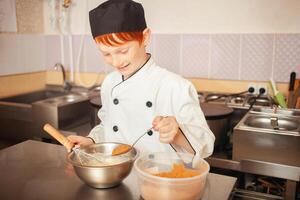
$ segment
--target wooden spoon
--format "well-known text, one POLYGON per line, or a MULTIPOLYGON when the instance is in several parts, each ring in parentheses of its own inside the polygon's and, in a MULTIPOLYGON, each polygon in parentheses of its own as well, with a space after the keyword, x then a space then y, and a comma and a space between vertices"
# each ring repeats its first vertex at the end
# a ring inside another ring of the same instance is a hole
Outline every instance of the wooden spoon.
POLYGON ((55 128, 49 124, 45 124, 43 128, 47 133, 53 137, 64 146, 69 150, 70 150, 74 147, 74 143, 72 142, 61 133, 55 128))

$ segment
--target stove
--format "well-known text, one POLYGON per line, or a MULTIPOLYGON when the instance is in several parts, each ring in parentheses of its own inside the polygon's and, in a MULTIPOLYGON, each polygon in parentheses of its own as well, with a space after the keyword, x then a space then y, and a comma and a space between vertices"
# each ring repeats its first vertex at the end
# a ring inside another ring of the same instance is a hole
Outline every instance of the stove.
POLYGON ((211 94, 207 94, 205 97, 205 102, 222 104, 226 104, 228 100, 227 94, 209 93, 211 94))
POLYGON ((256 97, 258 96, 248 95, 248 97, 245 103, 245 106, 248 107, 252 104, 254 103, 254 107, 255 106, 271 107, 273 103, 273 102, 270 96, 264 95, 265 96, 256 97))
POLYGON ((246 95, 238 95, 236 96, 231 96, 227 98, 229 98, 227 104, 229 107, 238 108, 243 108, 244 105, 247 97, 246 95))
POLYGON ((235 95, 237 94, 223 93, 206 93, 200 92, 198 94, 200 102, 203 102, 217 104, 223 104, 228 106, 228 107, 244 109, 249 109, 250 105, 254 103, 253 107, 272 107, 273 103, 272 99, 270 96, 266 95, 260 96, 248 94, 241 94, 235 95))
POLYGON ((199 99, 201 103, 207 103, 211 104, 224 105, 233 108, 234 112, 229 116, 229 125, 228 129, 224 130, 225 139, 224 144, 221 150, 225 150, 230 156, 232 152, 232 134, 234 128, 245 115, 249 110, 252 103, 254 103, 253 108, 270 108, 273 104, 272 98, 267 95, 260 96, 248 94, 239 94, 225 93, 203 92, 198 92, 199 99))
MULTIPOLYGON (((225 141, 226 142, 224 148, 215 148, 213 153, 207 160, 214 171, 218 172, 222 172, 229 173, 225 170, 235 171, 239 171, 243 173, 259 174, 265 176, 276 177, 282 179, 288 179, 285 182, 286 188, 285 186, 286 191, 296 191, 296 185, 294 180, 298 181, 298 176, 299 168, 291 168, 290 166, 278 164, 273 164, 269 162, 264 162, 252 160, 245 160, 239 161, 233 160, 232 155, 233 137, 233 130, 249 110, 252 103, 254 103, 251 112, 259 110, 269 109, 274 106, 274 102, 271 96, 266 95, 257 97, 256 95, 244 94, 236 95, 225 93, 208 93, 208 92, 201 95, 202 102, 206 102, 212 104, 221 104, 229 106, 227 107, 231 107, 235 110, 230 117, 230 130, 225 130, 227 134, 225 141), (296 175, 291 179, 290 174, 296 175), (296 170, 292 172, 292 170, 296 170)), ((288 196, 287 200, 288 199, 293 199, 294 195, 288 196)), ((264 193, 262 197, 267 197, 264 193)), ((249 194, 249 191, 246 192, 249 194)))

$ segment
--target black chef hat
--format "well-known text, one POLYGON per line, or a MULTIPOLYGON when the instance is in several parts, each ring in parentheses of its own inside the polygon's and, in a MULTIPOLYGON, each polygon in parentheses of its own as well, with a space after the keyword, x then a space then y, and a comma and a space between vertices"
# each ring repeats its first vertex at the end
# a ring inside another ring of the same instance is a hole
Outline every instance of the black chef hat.
POLYGON ((111 33, 126 32, 130 32, 143 31, 146 27, 146 23, 144 15, 144 10, 141 4, 130 0, 108 0, 89 12, 89 17, 92 35, 94 38, 98 36, 111 33))

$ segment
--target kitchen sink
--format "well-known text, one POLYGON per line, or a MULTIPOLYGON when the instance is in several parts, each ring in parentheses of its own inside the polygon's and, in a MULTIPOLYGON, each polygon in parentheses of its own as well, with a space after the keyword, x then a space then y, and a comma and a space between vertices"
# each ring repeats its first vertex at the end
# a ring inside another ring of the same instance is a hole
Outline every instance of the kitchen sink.
POLYGON ((10 97, 0 99, 0 128, 1 126, 0 138, 5 139, 11 139, 23 141, 29 139, 33 139, 40 138, 38 139, 50 138, 50 136, 42 131, 42 127, 45 123, 49 123, 56 127, 56 128, 66 130, 90 122, 91 116, 91 108, 88 94, 86 90, 79 90, 77 87, 76 91, 69 91, 71 92, 64 91, 62 87, 56 86, 57 87, 50 86, 52 87, 47 87, 43 90, 28 93, 10 97))
POLYGON ((296 115, 292 115, 295 111, 284 110, 290 115, 276 114, 269 112, 248 112, 235 127, 233 133, 233 160, 240 161, 246 159, 258 160, 262 161, 295 166, 300 167, 300 117, 296 115))
POLYGON ((250 115, 244 120, 244 124, 240 126, 245 126, 255 128, 259 128, 263 130, 275 130, 290 131, 294 131, 295 133, 299 133, 299 120, 291 118, 285 117, 272 117, 268 115, 260 115, 258 116, 254 115, 250 115))
POLYGON ((43 101, 42 102, 42 103, 56 105, 65 104, 69 104, 67 103, 73 102, 81 98, 81 96, 77 94, 76 95, 74 94, 70 94, 63 96, 54 98, 50 98, 43 101))
POLYGON ((256 107, 251 110, 252 113, 264 113, 276 115, 283 115, 291 117, 300 117, 300 110, 294 109, 281 109, 277 108, 273 109, 266 107, 256 107))
POLYGON ((42 90, 28 93, 15 96, 11 97, 5 98, 0 99, 1 102, 22 103, 25 104, 30 104, 34 102, 44 100, 50 98, 67 95, 69 93, 62 91, 56 91, 45 89, 46 90, 42 90))

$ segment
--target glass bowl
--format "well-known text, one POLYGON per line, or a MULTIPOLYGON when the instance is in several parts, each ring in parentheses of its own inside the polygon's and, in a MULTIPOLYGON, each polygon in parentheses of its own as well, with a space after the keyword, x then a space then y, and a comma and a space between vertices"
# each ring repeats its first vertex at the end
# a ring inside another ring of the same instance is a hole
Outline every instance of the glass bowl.
POLYGON ((189 200, 200 199, 204 191, 207 176, 209 172, 210 168, 208 163, 204 159, 197 157, 192 154, 186 153, 175 153, 156 152, 158 153, 153 153, 142 156, 137 159, 134 164, 134 168, 137 172, 138 180, 138 184, 141 196, 146 200, 170 200, 168 199, 177 200, 189 200), (179 163, 183 164, 186 169, 192 170, 198 173, 198 175, 192 177, 182 178, 174 178, 162 177, 155 175, 159 173, 172 171, 173 164, 179 164, 179 163))

